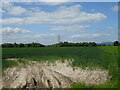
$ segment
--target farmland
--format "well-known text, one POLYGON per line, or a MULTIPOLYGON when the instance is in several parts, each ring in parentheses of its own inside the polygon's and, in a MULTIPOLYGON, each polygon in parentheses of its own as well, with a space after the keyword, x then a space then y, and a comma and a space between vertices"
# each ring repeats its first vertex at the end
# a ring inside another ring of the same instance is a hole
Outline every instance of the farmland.
POLYGON ((15 58, 19 59, 19 62, 24 64, 28 64, 26 62, 31 60, 40 62, 45 61, 54 62, 56 60, 60 60, 64 62, 64 60, 73 60, 73 63, 72 61, 71 66, 76 66, 84 68, 89 67, 91 69, 99 68, 109 70, 109 73, 112 77, 109 82, 108 82, 103 85, 93 86, 89 86, 83 85, 79 83, 72 86, 74 88, 88 88, 86 87, 93 88, 91 87, 100 88, 115 88, 117 87, 117 83, 118 77, 117 79, 118 73, 117 74, 118 68, 118 47, 110 46, 106 47, 48 47, 30 48, 3 48, 2 56, 3 62, 2 60, 3 65, 3 69, 5 69, 9 67, 17 66, 18 64, 17 65, 16 61, 9 61, 5 59, 11 58, 15 58))

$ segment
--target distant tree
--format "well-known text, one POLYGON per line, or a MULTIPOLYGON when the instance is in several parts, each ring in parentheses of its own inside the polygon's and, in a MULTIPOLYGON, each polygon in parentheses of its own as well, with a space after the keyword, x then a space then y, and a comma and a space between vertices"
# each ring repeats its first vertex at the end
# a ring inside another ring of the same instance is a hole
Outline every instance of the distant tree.
POLYGON ((118 41, 115 41, 114 44, 114 46, 119 46, 120 45, 118 41))
POLYGON ((91 44, 92 46, 96 46, 98 45, 94 42, 92 42, 91 44))
POLYGON ((3 44, 0 46, 5 47, 6 47, 6 44, 3 44))
POLYGON ((84 42, 84 46, 88 46, 88 43, 86 42, 84 42))
POLYGON ((11 43, 7 43, 6 42, 5 47, 13 47, 15 46, 11 43))
POLYGON ((22 43, 21 43, 17 46, 22 47, 26 46, 22 43))
POLYGON ((24 45, 26 46, 24 47, 31 47, 31 44, 29 43, 24 45))
POLYGON ((16 43, 13 44, 14 47, 18 47, 18 44, 16 43))

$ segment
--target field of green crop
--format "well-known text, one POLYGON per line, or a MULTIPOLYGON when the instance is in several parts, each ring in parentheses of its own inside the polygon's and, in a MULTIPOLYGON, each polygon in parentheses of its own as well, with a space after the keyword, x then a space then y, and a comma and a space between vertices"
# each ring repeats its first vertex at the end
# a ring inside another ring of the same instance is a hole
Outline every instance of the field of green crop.
POLYGON ((109 70, 109 73, 112 77, 110 81, 105 84, 101 85, 93 86, 87 86, 80 83, 76 84, 73 85, 72 88, 120 88, 118 82, 119 84, 118 78, 119 74, 118 73, 118 65, 119 51, 120 47, 108 46, 110 47, 106 46, 108 47, 104 46, 106 47, 98 47, 103 50, 103 53, 101 54, 105 61, 107 60, 108 62, 108 64, 106 63, 107 68, 105 68, 109 70))
POLYGON ((50 61, 59 60, 63 60, 61 61, 68 60, 74 60, 72 64, 72 66, 78 66, 83 68, 88 67, 92 69, 97 68, 105 69, 109 70, 109 73, 112 77, 110 81, 103 85, 95 86, 86 86, 79 83, 72 86, 72 88, 95 88, 116 88, 118 85, 118 81, 117 83, 118 77, 118 47, 112 47, 108 46, 110 47, 49 47, 31 48, 3 48, 2 56, 3 69, 10 67, 16 66, 18 64, 14 61, 9 61, 4 59, 11 58, 19 58, 19 62, 21 63, 25 63, 29 60, 42 61, 47 61, 45 60, 52 62, 50 61), (22 61, 21 59, 22 57, 22 61))

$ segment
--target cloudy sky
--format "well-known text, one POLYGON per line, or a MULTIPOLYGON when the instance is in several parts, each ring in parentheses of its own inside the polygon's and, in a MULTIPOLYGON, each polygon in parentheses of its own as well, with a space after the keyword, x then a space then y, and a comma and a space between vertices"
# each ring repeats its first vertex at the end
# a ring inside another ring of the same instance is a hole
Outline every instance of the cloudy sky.
POLYGON ((61 41, 76 42, 97 42, 114 41, 118 39, 118 8, 117 3, 110 2, 104 3, 106 2, 95 2, 97 3, 90 2, 92 3, 84 2, 74 2, 76 3, 70 2, 53 2, 43 2, 45 3, 37 2, 28 2, 20 3, 17 2, 15 3, 6 2, 2 3, 2 10, 0 10, 2 14, 2 20, 0 20, 0 23, 2 23, 2 27, 0 27, 2 32, 2 43, 13 43, 15 42, 20 43, 24 43, 37 42, 48 45, 49 44, 57 43, 58 41, 58 34, 60 35, 61 39, 61 41))

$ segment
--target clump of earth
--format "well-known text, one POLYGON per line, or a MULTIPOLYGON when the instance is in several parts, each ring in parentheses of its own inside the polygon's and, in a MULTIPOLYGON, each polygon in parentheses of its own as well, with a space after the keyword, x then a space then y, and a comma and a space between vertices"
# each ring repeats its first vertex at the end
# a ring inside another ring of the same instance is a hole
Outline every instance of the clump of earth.
POLYGON ((108 70, 98 69, 91 70, 89 69, 83 69, 79 67, 74 67, 70 66, 71 61, 68 60, 64 61, 64 63, 58 60, 53 63, 44 62, 41 63, 33 61, 30 62, 26 65, 22 67, 15 67, 9 68, 4 71, 4 75, 1 81, 1 77, 0 79, 2 84, 0 88, 64 88, 69 87, 73 84, 76 83, 82 83, 88 85, 97 85, 106 83, 109 79, 109 74, 108 70))

